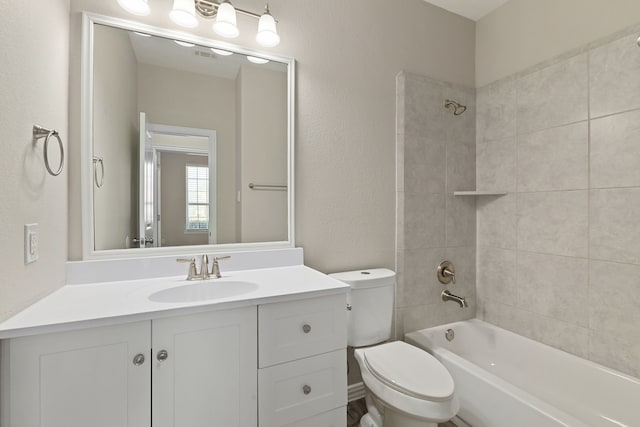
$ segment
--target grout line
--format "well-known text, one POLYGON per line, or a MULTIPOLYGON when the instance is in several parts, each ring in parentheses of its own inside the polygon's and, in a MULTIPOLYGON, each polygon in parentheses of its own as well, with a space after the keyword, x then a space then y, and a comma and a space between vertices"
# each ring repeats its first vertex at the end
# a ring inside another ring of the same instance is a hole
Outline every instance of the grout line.
POLYGON ((591 359, 591 354, 590 350, 591 346, 591 316, 589 306, 589 301, 591 301, 592 290, 591 281, 591 208, 592 201, 591 198, 591 137, 592 133, 591 100, 591 60, 592 50, 591 48, 587 50, 587 115, 588 119, 587 124, 587 214, 587 285, 587 339, 587 347, 585 351, 587 359, 591 359))
POLYGON ((518 231, 519 205, 519 194, 518 196, 519 184, 518 176, 519 168, 519 141, 521 136, 519 131, 518 108, 519 93, 518 86, 519 88, 518 82, 522 76, 519 76, 514 79, 515 103, 516 107, 515 124, 516 135, 515 138, 516 162, 514 170, 515 176, 515 216, 515 297, 515 302, 518 307, 522 297, 522 293, 518 267, 520 259, 519 252, 519 235, 518 231))

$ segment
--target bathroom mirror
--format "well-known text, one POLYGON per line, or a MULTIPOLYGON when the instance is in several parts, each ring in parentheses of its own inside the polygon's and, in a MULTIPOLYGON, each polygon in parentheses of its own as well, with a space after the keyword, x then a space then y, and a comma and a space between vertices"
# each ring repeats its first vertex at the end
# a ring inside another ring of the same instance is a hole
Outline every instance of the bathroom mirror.
POLYGON ((82 148, 83 258, 223 251, 252 248, 293 246, 293 101, 294 61, 183 33, 91 14, 83 14, 82 148))

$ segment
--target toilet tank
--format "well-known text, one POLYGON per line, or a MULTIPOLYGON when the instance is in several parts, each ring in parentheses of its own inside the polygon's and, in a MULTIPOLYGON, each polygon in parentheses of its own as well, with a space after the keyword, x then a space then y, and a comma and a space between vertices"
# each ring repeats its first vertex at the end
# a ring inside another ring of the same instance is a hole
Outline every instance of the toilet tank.
POLYGON ((361 270, 330 274, 329 276, 350 285, 351 289, 346 299, 351 308, 347 313, 348 328, 347 341, 348 345, 354 347, 368 346, 388 340, 391 336, 391 331, 394 302, 395 273, 388 269, 379 268, 375 269, 361 270))

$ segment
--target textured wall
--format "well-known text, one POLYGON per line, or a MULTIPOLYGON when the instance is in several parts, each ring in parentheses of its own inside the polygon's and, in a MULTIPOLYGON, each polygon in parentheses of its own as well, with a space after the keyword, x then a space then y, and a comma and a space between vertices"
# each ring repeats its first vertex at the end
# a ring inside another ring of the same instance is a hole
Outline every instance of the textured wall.
POLYGON ((287 199, 288 191, 253 190, 249 188, 249 184, 286 185, 288 172, 287 157, 287 72, 266 70, 257 66, 250 64, 241 66, 238 77, 239 87, 239 119, 240 131, 238 137, 240 154, 237 160, 240 177, 238 184, 241 199, 240 208, 241 220, 239 225, 241 230, 237 242, 253 242, 286 241, 288 237, 288 206, 287 199))
POLYGON ((492 82, 589 43, 638 23, 640 18, 640 2, 636 0, 511 0, 504 5, 481 19, 477 22, 476 37, 476 87, 482 87, 492 82))
MULTIPOLYGON (((65 147, 69 149, 68 117, 69 0, 53 0, 39 3, 35 8, 32 3, 16 0, 0 0, 0 42, 3 47, 0 53, 0 96, 2 103, 0 118, 0 145, 2 152, 0 159, 0 279, 0 320, 8 317, 64 284, 67 241, 67 187, 68 167, 57 177, 50 176, 45 170, 42 151, 43 141, 34 146, 32 139, 33 124, 58 129, 65 147), (40 258, 35 264, 23 265, 23 224, 39 223, 40 258)), ((53 142, 51 152, 52 164, 59 158, 53 142)))
POLYGON ((484 197, 478 200, 478 280, 479 316, 498 325, 567 351, 634 375, 640 376, 640 310, 640 229, 638 222, 640 210, 640 50, 636 44, 640 31, 592 46, 479 89, 477 97, 477 182, 479 188, 508 191, 503 197, 484 197))
MULTIPOLYGON (((328 272, 375 266, 395 267, 395 77, 400 70, 408 70, 469 86, 474 84, 475 23, 418 0, 407 0, 394 3, 394 12, 390 15, 388 2, 380 0, 331 0, 322 2, 273 0, 268 3, 277 20, 283 43, 268 51, 297 58, 296 99, 296 245, 304 248, 306 265, 328 272)), ((70 187, 70 221, 75 229, 70 232, 70 258, 78 259, 81 255, 79 179, 75 179, 79 168, 78 149, 70 167, 75 168, 70 187)), ((72 0, 72 20, 77 28, 80 9, 127 19, 137 19, 119 8, 115 1, 91 0, 72 0)), ((167 16, 171 0, 151 1, 152 15, 138 20, 149 24, 176 29, 167 16)), ((233 43, 262 50, 255 41, 255 20, 240 15, 238 22, 242 34, 233 43)), ((265 3, 257 0, 241 0, 236 7, 260 11, 265 3)), ((205 37, 216 38, 209 25, 202 23, 194 32, 205 37)), ((72 56, 72 72, 77 76, 78 59, 79 51, 72 56)), ((75 137, 73 143, 79 146, 77 120, 72 127, 75 137)), ((78 114, 78 104, 71 103, 72 118, 78 114)), ((73 37, 80 37, 75 27, 73 37)), ((76 86, 74 99, 79 99, 76 86)))
POLYGON ((235 234, 236 194, 235 190, 236 156, 235 101, 235 80, 221 78, 171 69, 147 64, 139 64, 138 83, 138 111, 145 112, 148 123, 216 130, 217 180, 217 242, 222 243, 234 242, 238 239, 235 234))
POLYGON ((160 152, 161 166, 160 170, 161 180, 161 240, 163 246, 176 246, 204 244, 208 244, 208 231, 185 232, 186 200, 185 169, 187 165, 208 165, 208 157, 191 155, 177 152, 160 152))
POLYGON ((471 190, 475 188, 475 90, 439 81, 420 75, 402 72, 398 77, 397 116, 398 127, 397 142, 397 263, 398 281, 396 301, 396 336, 400 339, 407 332, 445 323, 474 317, 476 309, 475 296, 476 205, 474 197, 453 196, 453 192, 459 190, 471 190), (462 309, 454 302, 442 302, 440 294, 444 287, 436 278, 436 267, 444 259, 452 260, 456 271, 456 283, 445 286, 453 293, 467 298, 470 307, 462 309), (447 98, 467 106, 467 111, 456 117, 452 110, 443 108, 447 98))
MULTIPOLYGON (((139 119, 137 105, 137 61, 127 33, 104 26, 97 26, 95 33, 95 43, 97 48, 94 55, 94 103, 95 107, 93 131, 94 141, 94 155, 102 158, 105 169, 103 185, 100 189, 94 184, 94 197, 95 247, 100 250, 125 248, 138 233, 137 208, 137 188, 139 139, 138 135, 139 119)), ((99 164, 97 174, 101 173, 99 164)))

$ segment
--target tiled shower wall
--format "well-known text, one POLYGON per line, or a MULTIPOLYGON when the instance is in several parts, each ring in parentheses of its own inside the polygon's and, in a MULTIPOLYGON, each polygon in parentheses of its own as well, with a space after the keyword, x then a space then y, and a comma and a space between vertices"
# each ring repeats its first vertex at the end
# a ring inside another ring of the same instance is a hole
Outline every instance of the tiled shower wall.
POLYGON ((507 196, 477 198, 478 274, 478 317, 531 338, 636 376, 640 375, 640 49, 636 43, 638 32, 583 50, 479 89, 477 95, 477 189, 507 191, 507 196))
POLYGON ((475 293, 475 275, 476 224, 475 203, 474 198, 456 197, 452 196, 453 190, 466 190, 475 188, 475 90, 437 81, 424 76, 402 72, 397 78, 397 251, 396 338, 402 339, 403 333, 440 324, 474 317, 476 312, 475 293), (453 302, 442 302, 440 294, 444 287, 436 278, 436 266, 444 259, 453 261, 456 271, 456 283, 446 286, 452 293, 466 297, 470 307, 462 309, 453 302), (444 108, 445 99, 451 99, 469 107, 462 115, 454 116, 453 111, 444 108))

